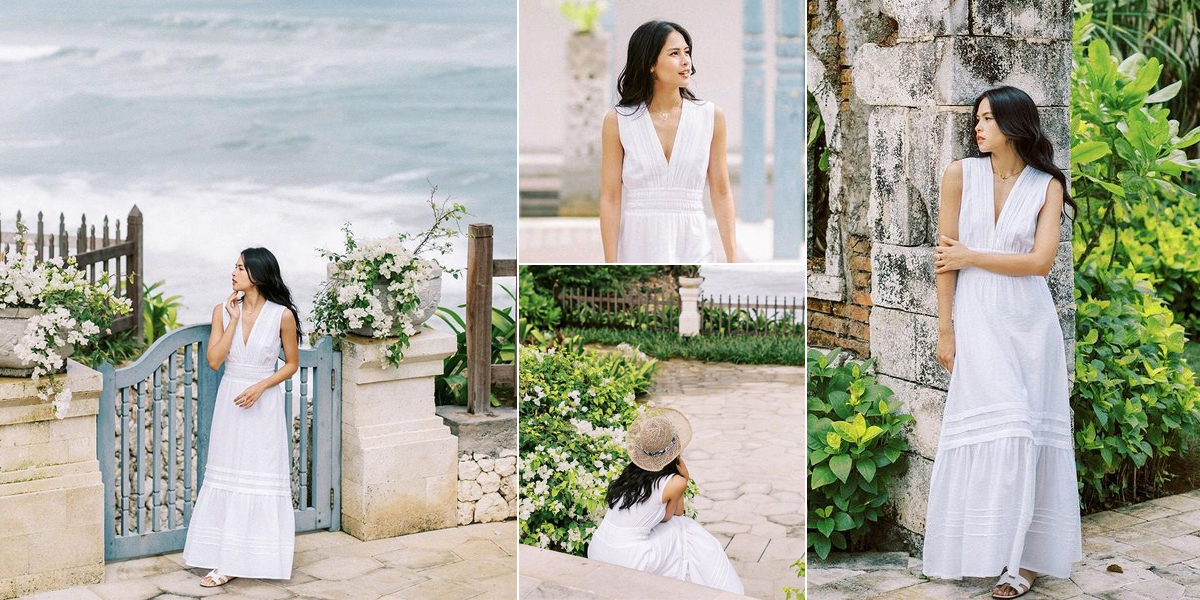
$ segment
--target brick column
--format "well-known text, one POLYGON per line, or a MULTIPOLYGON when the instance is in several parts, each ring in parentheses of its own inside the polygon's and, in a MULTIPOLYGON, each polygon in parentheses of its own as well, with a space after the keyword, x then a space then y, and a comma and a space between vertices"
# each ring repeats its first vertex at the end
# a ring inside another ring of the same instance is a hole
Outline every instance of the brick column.
POLYGON ((72 361, 66 374, 60 376, 73 393, 73 401, 61 420, 55 418, 51 404, 38 398, 31 379, 0 378, 0 597, 5 598, 103 581, 104 575, 104 489, 97 459, 96 422, 102 378, 98 372, 72 361))
POLYGON ((342 343, 342 530, 364 541, 456 526, 458 441, 434 410, 434 378, 443 372, 443 360, 457 351, 456 337, 444 332, 425 330, 413 337, 398 369, 382 363, 388 341, 350 335, 342 343))

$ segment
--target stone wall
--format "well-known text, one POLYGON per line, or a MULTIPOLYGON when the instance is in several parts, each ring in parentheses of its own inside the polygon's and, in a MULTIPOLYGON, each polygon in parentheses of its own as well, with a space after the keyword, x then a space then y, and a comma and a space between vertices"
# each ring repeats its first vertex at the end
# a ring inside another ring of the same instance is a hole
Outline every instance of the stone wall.
MULTIPOLYGON (((951 161, 974 154, 972 102, 979 93, 1000 85, 1014 85, 1027 91, 1037 103, 1060 169, 1069 167, 1069 109, 1072 19, 1071 2, 964 0, 942 3, 884 0, 869 2, 815 1, 816 22, 810 21, 810 61, 820 61, 825 79, 810 84, 840 91, 851 85, 853 91, 847 105, 839 92, 823 91, 822 113, 831 125, 830 144, 839 148, 836 162, 831 159, 831 212, 839 217, 840 239, 850 241, 860 232, 869 240, 869 282, 856 277, 848 242, 837 248, 836 273, 827 272, 818 293, 832 301, 810 319, 810 344, 847 347, 859 341, 847 326, 821 313, 852 312, 843 305, 860 293, 870 293, 868 354, 876 359, 880 383, 890 386, 916 420, 909 430, 908 471, 891 487, 893 526, 889 544, 918 552, 922 542, 929 481, 949 376, 934 357, 937 337, 936 292, 931 248, 936 242, 940 176, 951 161), (842 291, 829 284, 836 275, 845 287, 842 291)), ((1073 367, 1074 337, 1073 273, 1069 225, 1064 224, 1057 258, 1048 280, 1061 319, 1069 367, 1073 367)))
POLYGON ((33 380, 0 378, 0 599, 102 581, 104 576, 104 490, 96 454, 96 422, 102 379, 99 373, 72 361, 60 380, 74 391, 71 405, 60 420, 54 417, 51 404, 38 398, 33 380))
POLYGON ((458 501, 457 516, 459 525, 500 521, 516 517, 518 484, 516 462, 517 454, 516 449, 490 453, 464 453, 459 457, 458 470, 458 501))

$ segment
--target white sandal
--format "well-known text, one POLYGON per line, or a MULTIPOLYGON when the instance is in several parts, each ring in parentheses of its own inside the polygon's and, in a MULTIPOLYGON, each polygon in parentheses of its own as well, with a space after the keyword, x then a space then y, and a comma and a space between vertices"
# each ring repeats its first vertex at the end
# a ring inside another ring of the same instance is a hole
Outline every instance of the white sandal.
POLYGON ((210 585, 205 584, 203 578, 201 581, 199 586, 207 588, 215 587, 219 587, 224 585, 236 577, 227 576, 218 574, 217 569, 214 569, 205 575, 205 579, 211 579, 214 583, 210 585))
POLYGON ((1006 583, 1018 592, 1014 595, 1009 596, 997 595, 994 590, 991 598, 1002 600, 1010 600, 1025 595, 1032 587, 1033 581, 1022 576, 1019 572, 1008 572, 1006 567, 996 584, 993 587, 993 589, 1006 583))

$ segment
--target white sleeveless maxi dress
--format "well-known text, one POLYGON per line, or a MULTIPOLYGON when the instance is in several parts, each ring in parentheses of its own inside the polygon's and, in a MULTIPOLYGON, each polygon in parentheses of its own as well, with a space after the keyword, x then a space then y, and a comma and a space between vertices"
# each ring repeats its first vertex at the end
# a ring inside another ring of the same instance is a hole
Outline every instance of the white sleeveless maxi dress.
MULTIPOLYGON (((1007 276, 971 266, 958 272, 953 308, 956 349, 930 487, 922 565, 926 575, 939 578, 989 577, 1023 568, 1062 579, 1070 576, 1072 564, 1082 558, 1079 500, 1063 333, 1045 276, 1007 276)), ((998 253, 1032 252, 1037 218, 1052 176, 1029 165, 1020 174, 994 222, 993 173, 989 156, 963 160, 963 187, 959 221, 960 242, 972 249, 998 253)))
POLYGON ((618 241, 617 261, 623 263, 692 264, 713 262, 714 257, 708 236, 707 219, 704 212, 703 199, 714 126, 715 105, 709 101, 700 103, 684 100, 670 160, 666 157, 648 109, 643 105, 636 108, 617 107, 618 130, 624 153, 622 172, 622 213, 618 241))
POLYGON ((743 595, 745 589, 725 553, 722 544, 699 523, 685 516, 674 516, 664 523, 665 505, 662 501, 662 489, 673 474, 656 480, 648 499, 631 507, 609 508, 589 543, 588 558, 724 590, 743 595))
POLYGON ((225 576, 271 579, 290 579, 293 559, 295 527, 290 480, 291 473, 282 389, 278 386, 267 388, 250 408, 244 409, 233 404, 234 398, 251 385, 273 375, 281 347, 280 322, 285 307, 268 301, 253 325, 248 340, 243 344, 242 320, 238 321, 216 397, 204 478, 188 526, 183 558, 188 566, 215 569, 225 576))

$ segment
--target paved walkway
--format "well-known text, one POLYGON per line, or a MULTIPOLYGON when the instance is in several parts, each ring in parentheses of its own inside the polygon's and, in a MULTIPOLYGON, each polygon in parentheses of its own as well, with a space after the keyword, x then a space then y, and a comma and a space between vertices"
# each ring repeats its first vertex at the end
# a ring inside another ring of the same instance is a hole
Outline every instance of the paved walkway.
MULTIPOLYGON (((1069 579, 1038 578, 1033 589, 1024 599, 1055 599, 1170 600, 1200 597, 1200 489, 1115 510, 1084 516, 1082 525, 1084 560, 1077 564, 1069 579)), ((831 555, 829 560, 810 563, 807 570, 808 598, 814 600, 860 599, 883 597, 894 599, 990 598, 990 590, 996 578, 965 578, 960 581, 922 579, 921 560, 896 552, 831 555)))
POLYGON ((744 584, 746 596, 765 599, 783 598, 784 586, 804 588, 790 565, 805 554, 805 455, 804 370, 800 367, 739 365, 679 360, 661 361, 650 405, 671 406, 687 415, 693 427, 693 439, 683 455, 692 476, 702 492, 692 501, 698 512, 697 520, 726 544, 726 551, 744 584))
POLYGON ((648 598, 675 598, 691 600, 739 600, 743 596, 713 588, 558 552, 522 545, 520 551, 519 600, 622 600, 648 598))
POLYGON ((180 552, 107 564, 105 582, 36 595, 28 598, 74 600, 141 600, 151 598, 189 598, 213 596, 271 599, 310 598, 329 600, 412 599, 428 598, 440 600, 496 598, 510 600, 517 592, 516 562, 518 534, 516 520, 500 523, 478 524, 365 542, 342 532, 314 532, 297 535, 292 578, 288 580, 236 579, 220 588, 201 588, 198 582, 207 569, 184 569, 180 552))

